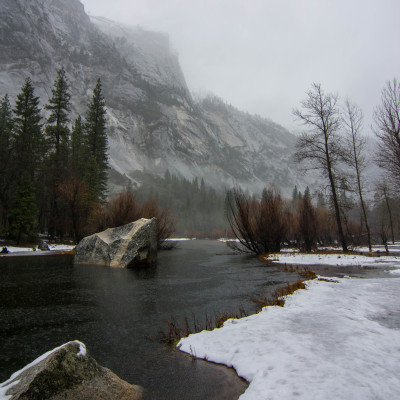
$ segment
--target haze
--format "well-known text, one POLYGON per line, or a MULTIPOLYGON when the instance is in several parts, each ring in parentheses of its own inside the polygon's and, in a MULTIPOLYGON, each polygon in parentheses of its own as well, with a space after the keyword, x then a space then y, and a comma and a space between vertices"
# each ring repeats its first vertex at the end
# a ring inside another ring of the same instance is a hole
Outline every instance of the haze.
POLYGON ((193 93, 213 93, 242 110, 269 118, 293 131, 301 130, 294 120, 291 112, 304 97, 312 82, 320 82, 326 92, 339 92, 341 99, 348 97, 362 107, 365 115, 365 134, 369 133, 373 109, 379 103, 381 91, 386 81, 395 77, 400 78, 400 2, 396 0, 325 0, 284 0, 205 0, 201 1, 187 0, 81 0, 90 15, 103 17, 133 25, 139 25, 146 29, 169 33, 172 48, 179 54, 179 59, 189 87, 193 93))

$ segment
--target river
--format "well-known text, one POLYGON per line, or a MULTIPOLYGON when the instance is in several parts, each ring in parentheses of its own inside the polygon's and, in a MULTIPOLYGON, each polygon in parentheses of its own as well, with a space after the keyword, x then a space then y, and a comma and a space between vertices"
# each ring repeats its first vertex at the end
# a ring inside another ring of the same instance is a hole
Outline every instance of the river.
POLYGON ((211 399, 236 399, 248 385, 227 368, 192 358, 153 339, 172 317, 194 316, 201 321, 217 312, 236 311, 241 307, 249 311, 254 311, 253 297, 269 293, 284 282, 297 280, 299 276, 280 270, 276 266, 262 263, 257 258, 245 255, 236 255, 223 243, 215 241, 193 240, 179 243, 179 248, 159 253, 158 266, 147 269, 118 269, 101 266, 83 265, 72 265, 72 256, 64 255, 28 256, 22 257, 7 256, 0 259, 0 382, 5 381, 11 374, 45 352, 66 342, 77 339, 85 343, 90 353, 100 364, 109 368, 128 382, 141 385, 146 389, 145 399, 186 399, 190 400, 211 399))

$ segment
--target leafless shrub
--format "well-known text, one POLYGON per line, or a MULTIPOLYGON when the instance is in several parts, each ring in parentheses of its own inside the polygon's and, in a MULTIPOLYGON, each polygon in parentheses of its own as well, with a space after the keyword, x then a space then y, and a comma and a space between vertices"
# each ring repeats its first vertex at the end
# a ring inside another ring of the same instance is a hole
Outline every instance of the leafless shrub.
POLYGON ((158 247, 164 249, 169 249, 174 247, 174 243, 165 241, 175 232, 175 221, 168 209, 160 209, 156 201, 152 200, 146 202, 140 205, 137 201, 133 192, 125 191, 111 198, 103 207, 102 229, 120 226, 142 218, 151 218, 155 217, 157 220, 157 239, 158 247))
POLYGON ((176 242, 170 241, 166 241, 175 231, 176 222, 171 213, 168 209, 160 209, 158 205, 155 200, 151 200, 146 202, 141 206, 140 211, 140 216, 143 218, 151 218, 155 217, 157 220, 157 238, 158 248, 163 249, 171 249, 176 246, 176 242))
POLYGON ((140 218, 140 207, 133 193, 129 191, 125 191, 116 195, 109 200, 104 206, 104 222, 105 227, 110 228, 119 226, 135 221, 140 218))
POLYGON ((288 230, 288 217, 289 213, 285 208, 279 192, 275 189, 271 188, 263 192, 261 200, 251 199, 242 192, 238 187, 227 193, 226 211, 227 209, 227 217, 232 230, 240 245, 234 242, 230 242, 230 245, 235 247, 235 249, 260 254, 270 252, 279 252, 288 230))

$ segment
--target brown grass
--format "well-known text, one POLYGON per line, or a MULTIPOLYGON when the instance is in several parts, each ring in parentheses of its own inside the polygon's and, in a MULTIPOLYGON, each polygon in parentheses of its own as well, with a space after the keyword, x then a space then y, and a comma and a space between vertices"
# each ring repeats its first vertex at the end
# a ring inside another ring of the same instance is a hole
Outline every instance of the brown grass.
POLYGON ((250 314, 240 307, 237 312, 233 312, 229 313, 227 312, 216 314, 214 318, 209 317, 206 313, 204 323, 200 322, 193 314, 191 320, 186 315, 183 319, 183 323, 178 322, 175 317, 171 317, 169 321, 164 321, 165 328, 159 330, 158 340, 169 345, 175 346, 180 339, 188 336, 193 333, 197 333, 206 330, 212 330, 216 328, 221 328, 228 319, 238 319, 249 315, 250 314))
MULTIPOLYGON (((283 307, 285 303, 286 297, 292 294, 297 290, 306 289, 305 280, 300 280, 291 284, 289 282, 284 286, 277 288, 270 296, 266 297, 267 296, 256 298, 251 298, 252 302, 256 304, 258 313, 263 307, 270 306, 278 306, 283 307)), ((311 270, 309 274, 311 276, 313 276, 306 280, 314 279, 317 277, 311 270)))
MULTIPOLYGON (((251 315, 241 307, 237 312, 225 312, 216 314, 213 319, 206 315, 205 320, 203 325, 193 314, 191 321, 185 315, 183 322, 183 326, 178 323, 175 317, 171 317, 170 321, 164 321, 165 328, 159 330, 159 341, 174 346, 178 343, 181 338, 186 337, 193 333, 197 333, 203 330, 212 330, 216 328, 221 328, 228 319, 239 319, 251 315)), ((285 303, 286 297, 292 294, 297 290, 306 289, 306 280, 316 279, 317 275, 312 271, 306 268, 300 271, 294 267, 292 272, 298 273, 306 278, 293 283, 289 283, 276 289, 269 297, 265 296, 251 299, 251 301, 257 305, 257 312, 261 311, 262 308, 268 306, 278 306, 283 307, 285 303)))

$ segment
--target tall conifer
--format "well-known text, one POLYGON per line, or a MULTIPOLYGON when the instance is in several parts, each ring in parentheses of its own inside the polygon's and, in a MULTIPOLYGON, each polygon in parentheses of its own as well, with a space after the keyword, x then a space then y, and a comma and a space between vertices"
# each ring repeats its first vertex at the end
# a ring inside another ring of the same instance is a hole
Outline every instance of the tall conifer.
POLYGON ((84 176, 85 160, 87 153, 85 146, 84 123, 80 115, 76 119, 72 128, 71 134, 70 147, 70 158, 69 162, 71 171, 79 180, 84 176))
POLYGON ((94 89, 92 99, 89 104, 88 109, 85 127, 88 156, 88 162, 85 179, 89 186, 92 200, 104 200, 107 189, 108 165, 108 147, 106 129, 106 111, 105 102, 102 93, 102 88, 101 81, 99 78, 94 89))
POLYGON ((13 166, 15 173, 17 188, 13 196, 10 217, 11 226, 19 242, 23 233, 31 237, 36 229, 37 217, 36 195, 42 191, 40 187, 41 183, 38 178, 39 172, 42 167, 46 149, 40 121, 42 119, 39 106, 39 98, 34 95, 34 89, 31 81, 28 77, 25 81, 20 93, 17 97, 14 113, 12 135, 13 166))
POLYGON ((12 156, 11 149, 12 119, 12 110, 7 93, 0 101, 0 214, 0 231, 6 228, 7 224, 7 215, 9 208, 11 184, 13 180, 12 173, 12 169, 10 164, 12 156))
POLYGON ((57 75, 52 90, 52 95, 49 99, 49 103, 44 108, 50 112, 46 122, 46 136, 50 146, 51 152, 49 160, 49 169, 47 174, 49 190, 49 234, 54 235, 60 233, 60 226, 63 220, 63 211, 66 207, 62 204, 59 194, 61 183, 66 179, 68 158, 69 127, 68 129, 70 106, 71 108, 69 85, 64 68, 62 67, 57 71, 57 75))
POLYGON ((69 83, 64 69, 62 66, 57 72, 57 76, 52 89, 52 95, 45 109, 51 112, 47 119, 46 134, 55 154, 54 161, 55 159, 56 167, 59 169, 61 165, 66 165, 67 146, 69 138, 69 129, 68 127, 71 104, 70 100, 71 96, 69 88, 69 83))
POLYGON ((41 163, 42 163, 45 152, 45 144, 40 122, 42 118, 39 106, 39 97, 34 96, 34 89, 31 80, 27 78, 21 90, 17 97, 16 104, 14 109, 13 128, 12 138, 13 140, 14 166, 16 170, 17 180, 26 172, 33 182, 37 174, 41 163))

